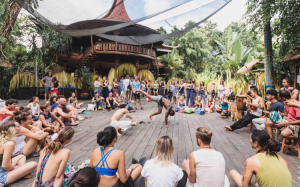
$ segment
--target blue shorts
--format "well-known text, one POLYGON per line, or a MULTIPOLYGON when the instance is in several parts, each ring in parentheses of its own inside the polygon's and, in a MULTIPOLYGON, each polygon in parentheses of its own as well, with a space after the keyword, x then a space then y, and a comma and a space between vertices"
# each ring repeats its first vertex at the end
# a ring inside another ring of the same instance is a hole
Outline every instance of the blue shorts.
POLYGON ((7 179, 7 177, 8 171, 4 170, 0 165, 0 183, 5 183, 7 179))
POLYGON ((45 92, 50 92, 51 87, 45 87, 45 92))

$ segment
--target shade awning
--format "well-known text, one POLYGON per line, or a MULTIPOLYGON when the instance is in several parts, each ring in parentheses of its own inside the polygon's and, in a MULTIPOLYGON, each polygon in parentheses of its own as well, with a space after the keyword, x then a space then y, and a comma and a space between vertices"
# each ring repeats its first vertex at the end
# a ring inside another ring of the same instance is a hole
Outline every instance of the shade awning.
POLYGON ((240 69, 236 72, 240 74, 248 73, 257 63, 261 61, 261 59, 257 60, 255 60, 250 62, 246 64, 240 69))
POLYGON ((11 63, 9 62, 10 61, 4 58, 0 58, 0 67, 7 68, 12 67, 11 63))
POLYGON ((300 48, 296 48, 292 53, 290 53, 285 57, 278 61, 281 62, 286 62, 300 60, 300 48))

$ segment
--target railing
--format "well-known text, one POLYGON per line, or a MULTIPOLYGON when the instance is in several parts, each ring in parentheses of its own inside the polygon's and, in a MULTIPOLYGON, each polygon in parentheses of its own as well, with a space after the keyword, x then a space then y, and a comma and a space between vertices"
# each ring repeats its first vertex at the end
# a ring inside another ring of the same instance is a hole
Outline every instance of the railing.
POLYGON ((154 58, 156 58, 156 54, 155 50, 145 47, 132 45, 124 44, 120 44, 104 42, 98 42, 94 44, 94 51, 98 51, 102 53, 105 53, 105 51, 111 52, 122 53, 133 53, 133 55, 140 56, 148 56, 154 58))
POLYGON ((91 47, 87 47, 85 50, 83 55, 79 61, 78 66, 79 68, 81 66, 86 59, 93 51, 91 47))

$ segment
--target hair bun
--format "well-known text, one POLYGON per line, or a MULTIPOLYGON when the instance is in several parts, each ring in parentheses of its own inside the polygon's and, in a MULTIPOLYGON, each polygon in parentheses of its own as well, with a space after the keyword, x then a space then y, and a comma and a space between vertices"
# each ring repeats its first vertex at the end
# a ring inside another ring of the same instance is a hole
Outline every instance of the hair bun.
POLYGON ((213 134, 211 130, 210 132, 208 129, 206 137, 209 138, 211 138, 213 134))
POLYGON ((268 146, 270 151, 275 152, 279 152, 281 147, 278 143, 279 142, 277 142, 272 138, 271 137, 268 141, 268 145, 266 146, 268 146))

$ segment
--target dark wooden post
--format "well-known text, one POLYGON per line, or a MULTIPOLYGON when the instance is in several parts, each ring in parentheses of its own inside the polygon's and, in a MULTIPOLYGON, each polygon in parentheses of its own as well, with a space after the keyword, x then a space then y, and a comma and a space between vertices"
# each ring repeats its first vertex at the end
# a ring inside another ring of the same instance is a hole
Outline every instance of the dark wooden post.
POLYGON ((135 58, 136 65, 137 69, 137 75, 139 71, 139 65, 140 59, 139 58, 135 58))
POLYGON ((91 35, 91 43, 92 51, 94 51, 93 39, 93 35, 91 35))
POLYGON ((119 58, 116 54, 115 59, 115 69, 117 72, 117 67, 120 60, 120 56, 119 58))

